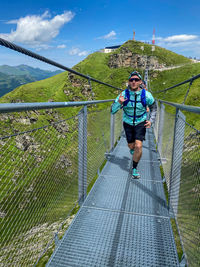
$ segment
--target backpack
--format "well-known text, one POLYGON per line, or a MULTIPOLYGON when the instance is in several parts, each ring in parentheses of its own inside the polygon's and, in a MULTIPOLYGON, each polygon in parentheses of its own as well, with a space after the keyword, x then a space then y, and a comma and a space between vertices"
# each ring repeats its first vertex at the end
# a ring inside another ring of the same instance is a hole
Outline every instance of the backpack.
MULTIPOLYGON (((141 101, 135 101, 137 102, 141 102, 143 106, 146 109, 146 90, 144 89, 142 89, 141 97, 141 101)), ((134 100, 130 100, 130 93, 128 88, 126 88, 125 91, 125 99, 127 99, 123 104, 123 108, 125 105, 126 107, 129 101, 134 102, 135 102, 134 100)), ((135 113, 134 112, 134 116, 128 115, 125 110, 126 109, 123 109, 126 115, 129 117, 133 118, 133 121, 137 120, 135 119, 141 117, 146 113, 146 110, 145 111, 144 113, 138 116, 137 117, 135 113)))
MULTIPOLYGON (((136 102, 131 100, 130 99, 130 93, 128 88, 126 88, 125 91, 125 99, 127 99, 123 104, 123 106, 127 106, 128 102, 130 101, 132 102, 136 102)), ((141 98, 141 102, 144 107, 146 108, 146 90, 144 89, 142 89, 141 98)), ((140 101, 136 101, 139 102, 140 102, 140 101)))

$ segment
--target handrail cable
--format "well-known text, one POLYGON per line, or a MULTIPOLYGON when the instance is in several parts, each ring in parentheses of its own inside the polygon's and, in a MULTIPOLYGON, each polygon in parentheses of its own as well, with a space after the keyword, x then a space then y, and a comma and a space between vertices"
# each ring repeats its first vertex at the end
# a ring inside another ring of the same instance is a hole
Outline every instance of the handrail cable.
POLYGON ((122 90, 122 89, 111 85, 98 80, 87 75, 85 75, 74 70, 58 63, 54 61, 39 55, 31 51, 14 44, 4 39, 0 38, 0 45, 1 45, 10 49, 17 51, 21 53, 29 56, 44 62, 62 69, 72 73, 80 76, 89 80, 91 80, 101 84, 118 90, 122 90))
POLYGON ((107 99, 105 100, 98 100, 88 101, 60 102, 44 102, 26 103, 6 103, 0 104, 0 113, 17 112, 31 110, 48 109, 55 108, 74 107, 82 106, 86 105, 97 104, 103 103, 110 102, 114 101, 114 99, 107 99))
POLYGON ((191 86, 193 82, 193 80, 191 80, 187 91, 185 95, 184 100, 182 104, 185 104, 186 99, 189 93, 191 86))
POLYGON ((183 110, 194 113, 200 114, 200 107, 196 106, 187 105, 175 103, 162 100, 159 99, 158 102, 159 100, 162 104, 163 103, 173 106, 182 110, 183 110))
MULTIPOLYGON (((39 60, 55 66, 62 69, 80 76, 89 80, 90 81, 94 81, 101 84, 105 85, 118 90, 124 90, 106 83, 102 82, 87 75, 85 75, 67 67, 56 62, 39 55, 31 51, 14 44, 4 39, 0 38, 0 45, 4 46, 10 49, 17 51, 21 53, 37 59, 39 60)), ((165 101, 162 101, 162 102, 170 105, 179 107, 181 109, 187 110, 195 113, 199 113, 200 108, 199 107, 187 106, 165 101)), ((189 82, 191 83, 196 79, 200 78, 200 74, 197 75, 187 80, 173 86, 160 91, 152 92, 155 93, 164 92, 171 89, 181 85, 189 82)), ((11 106, 9 107, 9 111, 13 111, 16 110, 18 111, 23 109, 24 110, 32 109, 33 108, 26 104, 29 104, 27 103, 18 103, 21 104, 21 108, 17 105, 10 104, 11 106)), ((56 107, 65 107, 69 105, 72 106, 70 102, 64 102, 62 103, 57 103, 59 106, 56 107)), ((74 106, 77 106, 84 105, 84 102, 74 102, 74 106)), ((0 112, 5 112, 5 108, 2 103, 0 106, 0 112)), ((52 103, 47 103, 46 104, 44 108, 52 108, 52 103)), ((37 109, 42 109, 41 104, 45 104, 45 103, 40 103, 40 107, 37 107, 37 109)), ((111 101, 113 100, 109 100, 107 101, 111 101)), ((87 102, 91 102, 93 101, 89 101, 87 102)), ((31 104, 35 104, 37 103, 33 103, 31 104)), ((8 104, 6 104, 8 108, 8 104)))
POLYGON ((190 82, 192 82, 197 79, 200 78, 200 74, 197 75, 191 78, 180 83, 170 87, 163 90, 157 91, 153 91, 153 93, 158 93, 165 92, 169 90, 184 84, 190 82))

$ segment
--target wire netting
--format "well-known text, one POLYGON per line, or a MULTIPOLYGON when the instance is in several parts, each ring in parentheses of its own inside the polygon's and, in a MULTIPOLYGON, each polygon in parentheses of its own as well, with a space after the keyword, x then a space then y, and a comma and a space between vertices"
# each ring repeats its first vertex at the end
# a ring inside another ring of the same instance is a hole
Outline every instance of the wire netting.
POLYGON ((159 125, 160 111, 160 106, 156 100, 157 110, 157 112, 155 121, 153 127, 154 131, 155 139, 158 140, 158 129, 159 125))
POLYGON ((200 211, 199 209, 200 205, 200 132, 196 130, 186 123, 185 125, 184 144, 182 157, 181 172, 181 176, 180 183, 176 182, 173 185, 175 189, 174 193, 171 197, 171 201, 174 209, 177 209, 177 220, 183 244, 184 249, 186 253, 188 264, 190 266, 199 266, 200 262, 200 235, 200 223, 199 225, 200 211), (179 195, 177 202, 172 200, 177 199, 177 195, 179 195))
MULTIPOLYGON (((88 146, 87 153, 87 185, 89 186, 97 177, 98 172, 100 172, 106 159, 105 154, 109 152, 110 148, 110 121, 111 117, 110 108, 106 108, 106 109, 98 111, 89 112, 88 117, 88 123, 87 144, 87 148, 88 146)), ((119 139, 121 132, 122 120, 121 111, 115 115, 115 140, 119 139)))
POLYGON ((97 178, 97 174, 105 159, 105 153, 108 152, 110 144, 110 114, 109 109, 105 109, 105 110, 96 111, 88 113, 88 123, 87 144, 87 161, 88 159, 87 165, 88 163, 87 170, 87 185, 88 185, 92 182, 95 177, 97 178))
MULTIPOLYGON (((200 132, 186 122, 184 118, 165 111, 164 114, 164 121, 162 135, 161 161, 168 190, 169 206, 172 210, 174 214, 182 247, 186 257, 188 266, 199 266, 200 260, 199 246, 200 242, 199 231, 200 230, 199 223, 200 211, 199 213, 200 195, 200 132), (175 120, 176 122, 176 128, 175 125, 175 120), (174 134, 176 130, 176 135, 174 134)), ((156 139, 158 142, 158 135, 159 125, 154 129, 156 139)), ((160 114, 160 109, 158 111, 160 114)))
POLYGON ((173 145, 174 137, 174 123, 175 115, 169 113, 165 111, 164 116, 164 125, 162 135, 162 142, 161 155, 161 160, 164 171, 166 181, 168 189, 169 191, 170 179, 171 172, 172 158, 173 145))
MULTIPOLYGON (((67 119, 63 119, 63 114, 53 110, 34 111, 5 114, 0 114, 0 122, 1 126, 0 135, 0 225, 1 232, 0 251, 0 266, 31 266, 43 258, 47 257, 46 262, 53 251, 57 241, 61 238, 74 217, 74 209, 78 209, 78 202, 81 197, 80 193, 80 169, 82 168, 86 171, 88 191, 89 191, 98 174, 106 160, 105 152, 109 152, 110 146, 110 108, 88 112, 87 117, 79 119, 80 115, 76 115, 67 119), (83 155, 87 157, 87 161, 80 162, 81 149, 85 146, 80 147, 80 137, 83 145, 87 138, 87 148, 83 155), (80 120, 84 129, 84 133, 78 131, 80 120), (87 128, 85 124, 85 118, 87 121, 87 128)), ((115 123, 115 138, 118 139, 121 132, 120 128, 123 123, 120 121, 121 115, 117 115, 115 123)), ((81 181, 83 187, 85 181, 81 181)))
POLYGON ((120 111, 115 114, 115 124, 114 122, 115 127, 114 134, 114 144, 115 144, 121 135, 123 126, 122 121, 122 116, 123 114, 121 109, 120 111))
MULTIPOLYGON (((46 111, 34 112, 16 113, 1 115, 0 162, 0 223, 1 227, 0 258, 0 266, 29 266, 34 264, 39 256, 67 217, 77 202, 78 196, 78 158, 77 154, 78 148, 77 115, 69 119, 60 121, 55 112, 56 119, 46 111), (39 115, 45 116, 44 123, 40 122, 40 127, 35 127, 38 126, 39 115)), ((71 216, 65 222, 65 226, 69 224, 71 216)), ((63 235, 64 232, 61 228, 58 234, 63 235)), ((49 249, 53 249, 54 246, 53 242, 49 249)))

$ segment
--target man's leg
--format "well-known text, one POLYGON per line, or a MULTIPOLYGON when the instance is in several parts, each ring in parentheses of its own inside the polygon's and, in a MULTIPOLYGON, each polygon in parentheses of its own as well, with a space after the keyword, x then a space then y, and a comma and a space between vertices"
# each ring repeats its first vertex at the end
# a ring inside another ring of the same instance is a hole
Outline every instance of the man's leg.
POLYGON ((137 166, 142 155, 142 141, 138 140, 135 140, 135 148, 133 156, 133 163, 132 176, 135 178, 140 178, 140 175, 137 169, 137 166))
POLYGON ((135 140, 134 147, 133 161, 137 163, 138 163, 142 155, 142 141, 138 140, 135 140))
POLYGON ((133 155, 135 147, 135 142, 131 143, 128 143, 128 146, 130 150, 130 153, 133 155))

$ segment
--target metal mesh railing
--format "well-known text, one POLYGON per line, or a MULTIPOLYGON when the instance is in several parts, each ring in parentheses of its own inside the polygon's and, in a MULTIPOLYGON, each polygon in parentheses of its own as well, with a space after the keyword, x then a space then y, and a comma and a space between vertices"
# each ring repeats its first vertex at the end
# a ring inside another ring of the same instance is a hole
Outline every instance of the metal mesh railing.
POLYGON ((115 114, 115 121, 114 126, 115 124, 114 139, 114 144, 116 143, 119 138, 119 136, 121 136, 123 126, 122 123, 122 114, 123 116, 122 110, 120 111, 119 112, 115 114))
POLYGON ((89 185, 97 174, 105 159, 105 153, 109 151, 110 141, 110 109, 105 109, 98 112, 92 112, 88 114, 88 177, 87 181, 88 185, 89 185))
MULTIPOLYGON (((31 111, 27 112, 4 114, 0 115, 1 132, 0 143, 0 177, 1 181, 0 186, 0 221, 1 231, 0 254, 0 266, 31 266, 36 263, 41 256, 51 254, 55 246, 57 240, 62 237, 73 217, 72 209, 78 206, 78 201, 83 198, 97 177, 98 171, 106 159, 105 154, 110 148, 110 108, 88 112, 85 108, 76 115, 67 119, 61 120, 63 116, 54 110, 31 111), (85 114, 83 117, 83 110, 86 110, 85 114), (83 147, 79 146, 81 142, 83 147), (86 160, 83 158, 86 154, 86 160)), ((118 129, 115 133, 118 140, 120 132, 118 129)), ((122 123, 119 121, 116 125, 117 130, 122 123)))
POLYGON ((199 234, 199 224, 200 180, 200 132, 186 122, 184 114, 177 108, 176 110, 176 114, 170 113, 165 110, 163 103, 161 103, 158 111, 159 113, 155 125, 159 125, 154 128, 157 145, 160 156, 168 191, 168 202, 170 213, 175 219, 177 226, 183 253, 183 257, 187 266, 199 266, 200 259, 199 246, 200 241, 199 234))
POLYGON ((3 117, 12 118, 12 122, 9 127, 12 130, 7 132, 7 137, 1 136, 0 143, 0 175, 1 179, 0 190, 0 215, 1 233, 0 266, 29 266, 33 264, 47 244, 76 203, 78 198, 78 182, 77 153, 78 149, 77 126, 77 115, 73 118, 54 123, 52 120, 49 125, 39 127, 22 133, 18 132, 18 128, 21 122, 23 128, 28 128, 24 125, 29 123, 30 119, 25 113, 23 118, 22 114, 11 114, 7 114, 1 117, 1 128, 5 134, 4 122, 6 123, 3 117), (16 132, 13 136, 13 132, 16 132))
POLYGON ((161 160, 165 175, 165 177, 168 189, 169 189, 170 181, 171 170, 172 158, 173 145, 174 135, 174 125, 175 115, 169 113, 165 111, 164 124, 162 136, 162 148, 160 152, 161 160))
POLYGON ((200 241, 199 230, 200 232, 199 218, 200 214, 199 210, 200 198, 200 132, 196 130, 188 124, 181 118, 182 122, 178 125, 179 129, 178 130, 183 132, 183 140, 179 139, 177 141, 180 147, 182 141, 183 143, 181 168, 179 171, 178 166, 174 166, 174 171, 176 176, 178 176, 180 171, 181 175, 180 181, 176 179, 172 179, 171 186, 173 189, 171 193, 170 200, 171 204, 177 215, 177 222, 179 227, 180 233, 187 258, 188 264, 190 266, 199 266, 200 262, 200 253, 199 249, 200 241))

